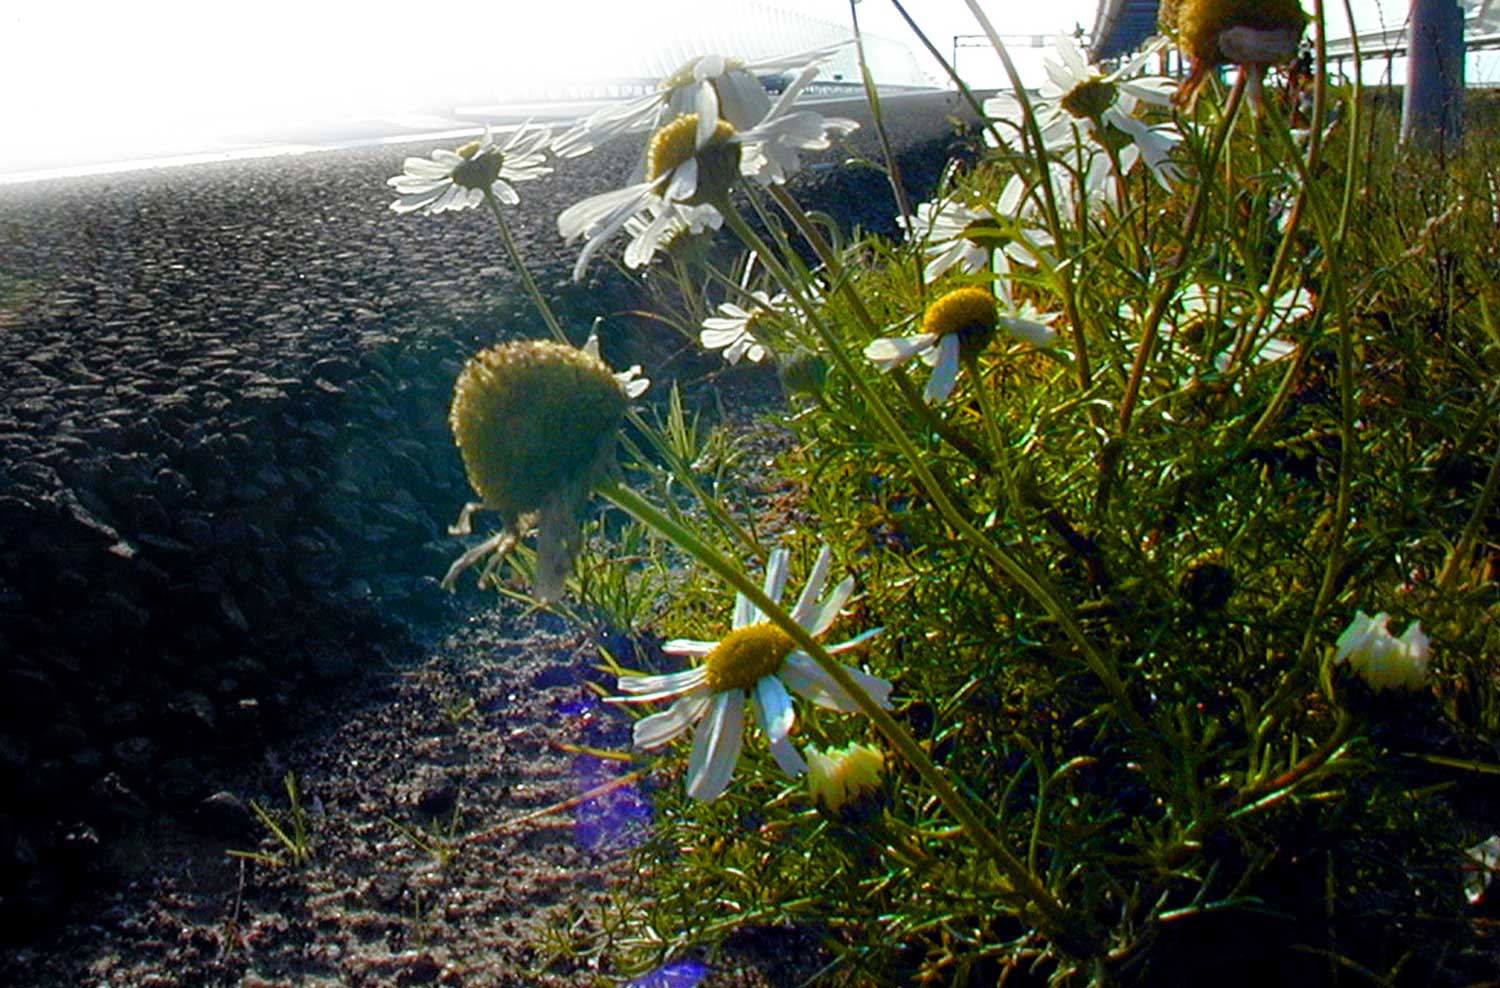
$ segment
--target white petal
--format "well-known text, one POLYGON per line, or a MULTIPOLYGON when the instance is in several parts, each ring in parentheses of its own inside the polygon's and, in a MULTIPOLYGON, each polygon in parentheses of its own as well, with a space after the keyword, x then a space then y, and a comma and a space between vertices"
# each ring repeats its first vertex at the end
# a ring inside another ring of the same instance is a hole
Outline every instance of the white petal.
MULTIPOLYGON (((706 349, 716 349, 728 346, 741 339, 745 334, 742 326, 736 326, 732 328, 707 328, 700 332, 700 342, 706 349)), ((712 320, 705 320, 705 327, 712 320)))
POLYGON ((1056 333, 1048 326, 1042 323, 1022 318, 1002 316, 998 318, 1001 326, 1012 336, 1034 346, 1042 347, 1051 345, 1056 340, 1056 333))
POLYGON ((774 602, 780 602, 788 576, 789 551, 782 547, 772 551, 768 562, 762 590, 774 602))
POLYGON ((705 656, 715 648, 718 643, 684 639, 675 639, 665 642, 662 646, 662 651, 669 655, 684 655, 698 657, 705 656))
POLYGON ((703 801, 712 801, 724 792, 736 766, 743 743, 743 717, 744 693, 740 690, 728 690, 714 697, 708 714, 702 721, 696 731, 687 774, 687 792, 690 797, 703 801))
POLYGON ((759 724, 766 737, 771 753, 785 774, 795 777, 803 774, 808 767, 788 738, 795 721, 795 714, 791 699, 784 685, 774 676, 765 676, 755 686, 754 705, 759 724))
POLYGON ((891 337, 877 339, 868 344, 864 350, 865 357, 880 366, 882 370, 889 370, 908 361, 913 357, 932 346, 937 337, 929 333, 920 333, 909 337, 891 337))
POLYGON ((638 720, 633 727, 633 743, 637 748, 650 749, 667 743, 678 736, 692 724, 702 718, 711 700, 711 694, 704 690, 683 696, 666 710, 638 720))
MULTIPOLYGON (((699 83, 695 99, 695 111, 698 116, 695 138, 695 147, 700 150, 711 141, 717 128, 720 116, 718 94, 712 82, 705 80, 699 83)), ((721 74, 717 72, 713 75, 721 74)))
MULTIPOLYGON (((859 708, 851 696, 836 683, 808 656, 794 652, 783 664, 779 676, 786 686, 821 706, 843 712, 857 712, 859 708)), ((889 696, 892 686, 888 681, 844 664, 845 671, 883 708, 890 708, 889 696)))
POLYGON ((883 632, 883 628, 877 627, 863 632, 851 639, 833 645, 825 646, 826 651, 832 654, 838 654, 861 646, 865 642, 883 632))
POLYGON ((798 620, 812 636, 816 637, 826 631, 834 622, 853 590, 854 582, 853 577, 846 577, 827 598, 815 607, 810 605, 805 612, 806 621, 798 620))
POLYGON ((702 665, 674 673, 656 675, 636 676, 626 675, 618 677, 617 688, 623 692, 633 694, 658 693, 681 693, 701 685, 706 677, 706 671, 702 665))
MULTIPOLYGON (((814 612, 814 604, 826 581, 831 562, 831 548, 825 544, 821 548, 813 568, 792 612, 792 617, 801 627, 811 630, 812 626, 808 619, 814 612)), ((815 635, 820 632, 810 632, 815 635)))
POLYGON ((956 333, 943 335, 937 346, 937 357, 923 395, 925 401, 929 404, 935 404, 946 400, 953 391, 959 367, 959 343, 956 333))

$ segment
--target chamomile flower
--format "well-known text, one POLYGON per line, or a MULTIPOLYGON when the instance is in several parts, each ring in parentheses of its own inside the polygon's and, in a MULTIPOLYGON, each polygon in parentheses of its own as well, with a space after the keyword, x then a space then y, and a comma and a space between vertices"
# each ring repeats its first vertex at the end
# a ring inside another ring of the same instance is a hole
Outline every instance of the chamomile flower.
POLYGON ((1268 67, 1288 63, 1297 55, 1303 32, 1310 20, 1299 0, 1181 0, 1169 11, 1161 11, 1161 25, 1175 38, 1181 50, 1190 59, 1190 71, 1173 101, 1178 105, 1191 108, 1200 89, 1217 66, 1234 63, 1242 67, 1252 108, 1259 107, 1263 100, 1263 78, 1268 67))
MULTIPOLYGON (((684 671, 662 675, 620 676, 617 686, 623 695, 609 698, 614 703, 641 703, 672 699, 671 707, 636 721, 633 732, 634 745, 644 749, 660 748, 696 724, 687 775, 687 795, 706 802, 720 796, 727 787, 742 751, 745 707, 748 698, 773 756, 782 770, 793 777, 806 772, 808 766, 789 739, 796 719, 789 689, 823 707, 842 712, 857 712, 857 702, 741 593, 736 600, 731 631, 719 642, 678 639, 666 642, 662 649, 668 654, 700 658, 702 663, 684 671)), ((853 578, 847 578, 819 601, 828 573, 832 554, 825 545, 790 616, 811 635, 819 636, 832 625, 853 590, 853 578)), ((788 552, 780 548, 771 553, 763 585, 766 595, 779 603, 788 575, 788 552)), ((890 682, 845 665, 852 679, 882 707, 889 707, 890 682)), ((880 631, 875 628, 827 649, 836 654, 856 647, 880 631)))
MULTIPOLYGON (((1057 58, 1043 60, 1047 76, 1032 104, 1045 149, 1055 154, 1074 149, 1080 135, 1100 148, 1112 148, 1120 159, 1121 174, 1128 173, 1137 160, 1144 160, 1155 179, 1166 188, 1181 175, 1169 159, 1170 152, 1182 138, 1171 125, 1150 126, 1136 114, 1142 105, 1168 106, 1177 85, 1167 77, 1139 75, 1141 69, 1161 49, 1159 44, 1149 45, 1109 74, 1088 62, 1084 52, 1072 38, 1059 35, 1054 45, 1057 58)), ((1020 106, 1013 96, 1001 93, 984 104, 985 115, 1002 122, 1020 119, 1020 106)))
POLYGON ((1012 261, 1027 265, 1036 263, 1038 248, 1052 245, 1052 239, 1045 230, 1017 226, 1008 231, 997 218, 998 214, 987 209, 972 207, 956 200, 942 202, 925 202, 918 205, 908 228, 909 235, 921 239, 924 255, 929 259, 924 271, 925 280, 930 283, 954 267, 966 275, 991 271, 1001 280, 1009 277, 1012 261))
POLYGON ((782 310, 787 303, 784 295, 772 300, 764 291, 750 292, 751 303, 748 309, 733 302, 722 303, 717 307, 720 315, 707 318, 703 321, 704 328, 700 333, 700 343, 707 349, 723 349, 726 362, 734 366, 742 357, 756 363, 761 362, 769 351, 757 336, 754 329, 756 323, 772 313, 782 310))
POLYGON ((1372 617, 1358 610, 1356 616, 1338 638, 1335 665, 1347 663, 1354 672, 1375 690, 1401 689, 1414 690, 1422 688, 1427 682, 1430 641, 1422 631, 1419 622, 1412 622, 1399 639, 1387 629, 1389 615, 1382 611, 1372 617))
POLYGON ((976 355, 989 344, 997 328, 1003 328, 1014 337, 1037 346, 1049 345, 1056 336, 1048 324, 1056 314, 1041 314, 1029 305, 1018 308, 1009 303, 1003 316, 1000 311, 1001 302, 986 289, 965 287, 948 292, 930 305, 924 315, 921 332, 907 337, 887 337, 874 340, 865 347, 864 355, 884 373, 919 356, 932 370, 922 397, 930 404, 946 401, 955 386, 961 358, 976 355))
POLYGON ((591 257, 632 219, 648 213, 658 220, 647 223, 631 242, 631 261, 635 266, 646 263, 684 217, 682 210, 698 206, 691 222, 703 227, 716 225, 702 209, 715 210, 742 176, 766 185, 781 182, 800 168, 800 151, 828 148, 830 134, 847 132, 858 126, 852 121, 825 117, 810 111, 791 111, 792 100, 814 77, 818 67, 810 66, 782 93, 765 117, 749 130, 739 131, 729 120, 718 119, 707 141, 702 139, 702 119, 693 113, 679 116, 653 134, 648 149, 644 181, 592 197, 570 206, 557 218, 559 233, 568 241, 584 238, 586 243, 574 268, 574 278, 579 281, 591 257))
POLYGON ((506 205, 515 205, 520 201, 512 183, 536 179, 553 171, 546 164, 544 150, 550 138, 550 130, 523 125, 515 130, 503 146, 495 145, 491 131, 487 126, 482 138, 453 151, 436 148, 429 158, 409 157, 404 160, 403 174, 389 178, 387 184, 395 188, 400 196, 389 208, 399 213, 419 212, 429 214, 466 209, 479 205, 487 192, 506 205))
POLYGON ((554 152, 561 157, 576 157, 623 133, 638 130, 656 130, 673 118, 691 113, 699 123, 696 134, 699 149, 714 138, 714 122, 723 119, 742 132, 751 129, 768 115, 773 102, 758 76, 789 72, 797 75, 809 67, 820 65, 837 50, 837 46, 800 54, 750 62, 720 54, 705 55, 688 62, 658 83, 656 91, 636 99, 623 101, 598 110, 559 138, 554 145, 554 152))

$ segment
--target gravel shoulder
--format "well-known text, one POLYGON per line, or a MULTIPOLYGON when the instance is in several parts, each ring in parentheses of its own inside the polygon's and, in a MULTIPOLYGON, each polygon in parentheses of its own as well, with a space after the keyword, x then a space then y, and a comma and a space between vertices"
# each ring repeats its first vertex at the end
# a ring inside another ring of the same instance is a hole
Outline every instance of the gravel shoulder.
MULTIPOLYGON (((483 607, 449 634, 410 654, 364 655, 361 681, 299 734, 271 747, 213 800, 214 818, 185 826, 168 815, 155 819, 135 847, 118 849, 124 882, 76 902, 66 925, 0 959, 0 984, 35 988, 187 986, 358 986, 435 984, 485 988, 605 984, 612 955, 599 917, 650 892, 630 860, 650 818, 650 786, 673 781, 644 778, 580 801, 579 797, 620 780, 633 767, 572 749, 628 747, 628 720, 600 704, 593 689, 596 643, 545 615, 519 616, 513 607, 483 607), (285 826, 291 817, 280 779, 293 773, 309 823, 309 860, 278 866, 228 855, 234 849, 287 859, 287 849, 246 808, 252 798, 285 826)), ((794 932, 767 930, 739 937, 713 957, 701 957, 704 988, 794 984, 817 969, 817 946, 794 932)))

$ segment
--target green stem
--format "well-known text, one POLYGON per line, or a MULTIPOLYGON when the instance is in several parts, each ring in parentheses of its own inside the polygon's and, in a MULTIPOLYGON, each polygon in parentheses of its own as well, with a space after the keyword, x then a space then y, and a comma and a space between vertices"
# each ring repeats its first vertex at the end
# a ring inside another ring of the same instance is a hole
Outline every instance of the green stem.
POLYGON ((849 696, 909 765, 919 774, 979 848, 999 866, 1019 894, 1035 906, 1047 931, 1062 945, 1091 957, 1100 947, 1072 932, 1075 922, 1064 905, 997 838, 911 735, 855 681, 838 661, 735 564, 630 489, 612 480, 603 480, 595 488, 597 493, 666 537, 732 586, 792 639, 849 696))
POLYGON ((871 120, 881 147, 887 170, 887 177, 895 198, 906 229, 912 229, 912 210, 897 161, 885 125, 879 97, 867 61, 863 37, 859 25, 857 9, 858 0, 850 0, 849 6, 862 82, 871 114, 871 120))
POLYGON ((981 376, 981 370, 977 354, 964 352, 961 347, 961 362, 972 383, 979 409, 992 450, 992 468, 1000 477, 1010 503, 1011 517, 1021 535, 1017 546, 1023 553, 1031 543, 1026 518, 1025 504, 1020 494, 1012 467, 1009 447, 1000 431, 997 415, 989 390, 981 376))
POLYGON ((1466 568, 1481 527, 1488 518, 1500 487, 1500 449, 1492 461, 1486 482, 1476 506, 1436 581, 1438 589, 1445 592, 1450 590, 1462 569, 1466 568))
POLYGON ((571 342, 530 273, 513 238, 499 202, 487 189, 484 194, 485 201, 495 218, 501 239, 514 268, 554 338, 565 345, 571 342))
MULTIPOLYGON (((1114 706, 1142 747, 1147 770, 1164 787, 1168 784, 1170 760, 1162 749, 1160 739, 1133 704, 1114 664, 1095 647, 1058 593, 1040 576, 990 539, 958 510, 946 484, 938 478, 879 394, 865 378, 817 310, 777 260, 762 251, 762 258, 773 275, 782 280, 786 291, 803 306, 828 351, 863 400, 866 407, 895 446, 934 507, 955 532, 1039 604, 1064 633, 1114 700, 1114 706)), ((727 199, 718 205, 727 225, 753 249, 762 249, 764 244, 727 199)))
MULTIPOLYGON (((682 460, 668 442, 661 437, 659 431, 646 422, 635 409, 627 409, 626 418, 647 440, 667 464, 673 477, 690 491, 697 500, 723 528, 760 560, 764 562, 767 557, 764 547, 738 524, 719 500, 710 496, 702 487, 693 475, 692 465, 682 460)), ((630 443, 631 451, 643 462, 647 459, 630 443)))
MULTIPOLYGON (((1201 180, 1185 220, 1177 263, 1165 274, 1153 303, 1144 320, 1136 357, 1121 401, 1118 430, 1118 442, 1123 443, 1128 436, 1145 371, 1153 356, 1161 321, 1182 280, 1191 266, 1190 252, 1207 209, 1207 201, 1215 183, 1201 180)), ((1220 159, 1244 93, 1245 76, 1242 72, 1233 88, 1227 101, 1205 165, 1201 170, 1204 175, 1211 173, 1220 159)))
MULTIPOLYGON (((976 0, 963 0, 987 37, 1002 63, 1022 116, 1031 153, 1043 191, 1043 204, 1049 230, 1053 238, 1054 250, 1062 252, 1067 249, 1053 182, 1048 151, 1024 84, 1006 46, 976 0)), ((1089 390, 1092 379, 1090 363, 1082 323, 1075 296, 1076 275, 1074 265, 1061 265, 1056 269, 1061 273, 1059 286, 1065 313, 1073 339, 1078 388, 1081 392, 1089 390)), ((1081 211, 1085 196, 1078 196, 1081 211)))

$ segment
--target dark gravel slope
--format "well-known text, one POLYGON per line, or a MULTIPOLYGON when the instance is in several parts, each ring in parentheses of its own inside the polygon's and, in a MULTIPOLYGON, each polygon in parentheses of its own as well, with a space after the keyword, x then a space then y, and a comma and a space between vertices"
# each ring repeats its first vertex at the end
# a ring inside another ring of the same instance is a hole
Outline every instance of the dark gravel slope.
MULTIPOLYGON (((411 655, 415 637, 448 627, 461 612, 435 585, 456 547, 444 529, 468 495, 444 420, 450 385, 465 354, 502 337, 541 334, 483 213, 396 218, 384 182, 418 146, 362 149, 0 187, 0 927, 15 935, 58 912, 70 889, 116 875, 120 854, 164 813, 191 819, 235 765, 254 763, 337 699, 380 655, 411 655)), ((539 280, 582 333, 594 316, 629 308, 630 286, 601 262, 582 286, 567 280, 575 250, 558 241, 553 218, 564 205, 622 182, 635 152, 624 144, 564 164, 551 178, 525 186, 511 225, 539 280)), ((800 190, 806 203, 869 229, 892 229, 890 191, 874 172, 838 168, 809 174, 800 190)), ((916 196, 930 189, 946 157, 945 104, 894 106, 890 116, 916 196)), ((865 154, 877 155, 868 127, 859 136, 865 154)))

